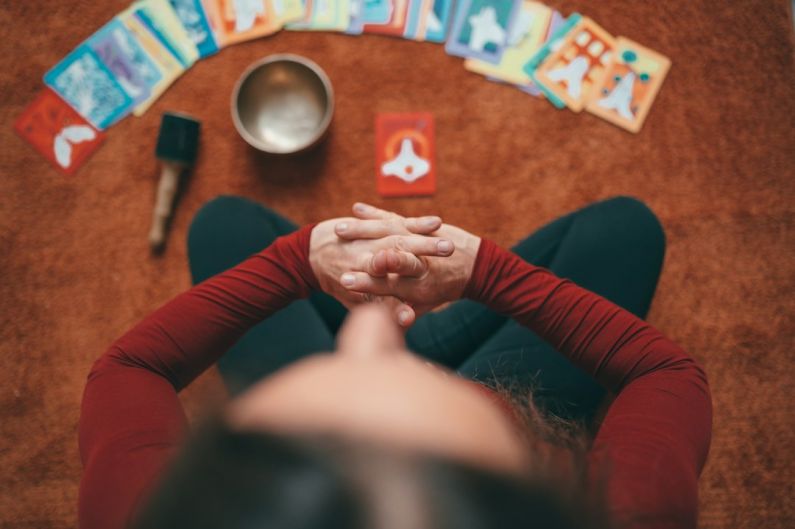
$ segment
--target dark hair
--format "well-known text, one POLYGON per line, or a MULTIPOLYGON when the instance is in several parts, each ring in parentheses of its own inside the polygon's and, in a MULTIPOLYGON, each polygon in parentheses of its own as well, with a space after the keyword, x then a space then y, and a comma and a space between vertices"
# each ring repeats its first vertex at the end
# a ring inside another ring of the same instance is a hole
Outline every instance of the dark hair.
POLYGON ((435 456, 405 452, 329 436, 290 436, 268 432, 236 431, 218 419, 199 430, 188 443, 140 513, 134 527, 142 529, 326 529, 500 529, 537 527, 547 529, 582 529, 607 527, 604 516, 585 492, 584 484, 576 475, 554 476, 539 466, 522 478, 435 456))

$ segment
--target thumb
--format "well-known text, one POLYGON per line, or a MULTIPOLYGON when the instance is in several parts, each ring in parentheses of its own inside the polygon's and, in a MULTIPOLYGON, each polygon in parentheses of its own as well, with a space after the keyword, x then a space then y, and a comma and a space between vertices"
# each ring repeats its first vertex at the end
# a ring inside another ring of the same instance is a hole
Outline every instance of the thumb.
POLYGON ((369 356, 387 351, 401 350, 405 348, 405 341, 401 329, 395 322, 392 313, 385 307, 380 304, 370 304, 355 307, 346 319, 338 334, 337 349, 339 353, 360 356, 369 356))

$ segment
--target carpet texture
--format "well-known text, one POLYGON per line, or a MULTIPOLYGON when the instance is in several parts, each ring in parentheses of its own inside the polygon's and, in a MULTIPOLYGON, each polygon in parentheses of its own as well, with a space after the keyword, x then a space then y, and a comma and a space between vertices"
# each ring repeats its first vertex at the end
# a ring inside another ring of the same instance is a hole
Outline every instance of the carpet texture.
MULTIPOLYGON (((22 2, 0 1, 0 23, 7 43, 0 59, 2 91, 0 138, 0 308, 3 322, 0 331, 0 528, 74 528, 80 467, 76 432, 82 388, 91 363, 113 339, 169 298, 190 286, 184 241, 189 220, 203 203, 220 194, 239 194, 257 199, 301 223, 343 215, 354 200, 364 200, 408 214, 437 213, 448 221, 507 245, 555 217, 595 200, 621 194, 637 195, 657 212, 668 234, 668 254, 649 320, 702 361, 710 377, 715 409, 713 449, 701 481, 701 528, 785 528, 795 519, 793 449, 792 379, 795 319, 795 77, 790 3, 786 0, 633 2, 616 0, 555 2, 562 11, 587 13, 613 34, 626 36, 670 56, 674 65, 642 132, 635 137, 589 115, 556 110, 546 103, 464 71, 461 60, 446 55, 441 46, 376 37, 284 32, 274 37, 231 47, 191 68, 143 118, 128 118, 110 130, 106 143, 75 177, 62 177, 12 132, 11 123, 42 86, 42 74, 125 5, 124 1, 49 0, 22 2), (276 160, 256 155, 236 134, 229 115, 229 92, 245 66, 266 54, 290 51, 311 57, 326 69, 337 91, 337 109, 331 135, 318 151, 298 159, 276 160), (432 198, 382 200, 375 194, 373 121, 376 111, 432 111, 437 119, 438 193, 432 198), (162 258, 150 257, 146 242, 158 170, 153 151, 162 110, 191 112, 204 122, 200 157, 174 221, 168 250, 162 258)), ((216 373, 210 372, 183 394, 192 417, 224 399, 216 373)))

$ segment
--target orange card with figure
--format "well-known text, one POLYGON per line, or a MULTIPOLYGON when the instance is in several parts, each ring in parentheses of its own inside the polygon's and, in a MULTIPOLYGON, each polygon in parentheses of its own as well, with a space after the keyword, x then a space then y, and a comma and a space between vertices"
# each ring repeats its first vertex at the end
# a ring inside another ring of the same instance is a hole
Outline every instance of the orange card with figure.
POLYGON ((552 51, 535 70, 536 79, 557 96, 573 111, 579 112, 585 107, 596 87, 601 85, 613 55, 616 45, 615 39, 588 17, 583 17, 560 42, 556 43, 552 51))
POLYGON ((436 191, 436 171, 433 115, 429 113, 381 113, 376 116, 376 168, 377 190, 383 196, 408 196, 431 195, 436 191))
POLYGON ((207 0, 204 4, 209 20, 219 46, 225 46, 269 35, 281 29, 281 21, 273 9, 271 0, 207 0))
POLYGON ((670 68, 671 62, 667 57, 623 37, 618 37, 614 57, 601 84, 597 86, 593 96, 586 106, 588 111, 620 127, 635 133, 640 130, 670 68))

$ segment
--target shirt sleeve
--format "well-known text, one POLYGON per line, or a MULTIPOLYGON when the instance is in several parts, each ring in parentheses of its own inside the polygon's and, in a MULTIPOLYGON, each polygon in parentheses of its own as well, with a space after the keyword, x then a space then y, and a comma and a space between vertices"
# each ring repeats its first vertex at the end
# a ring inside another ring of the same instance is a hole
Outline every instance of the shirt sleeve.
POLYGON ((251 327, 294 300, 308 296, 317 283, 308 260, 310 235, 313 226, 308 226, 290 235, 279 238, 270 246, 237 266, 194 287, 164 305, 116 341, 92 366, 84 392, 79 427, 79 448, 84 469, 79 492, 79 524, 82 529, 119 529, 127 526, 138 502, 153 483, 183 437, 186 420, 176 393, 211 365, 251 327))
POLYGON ((705 372, 687 353, 649 324, 601 297, 524 260, 484 238, 465 295, 515 319, 535 332, 573 362, 617 395, 599 429, 589 456, 592 484, 603 489, 612 518, 622 527, 665 528, 696 528, 698 510, 697 481, 706 459, 710 445, 712 414, 711 397, 705 372))

